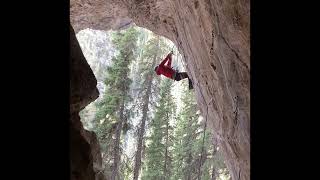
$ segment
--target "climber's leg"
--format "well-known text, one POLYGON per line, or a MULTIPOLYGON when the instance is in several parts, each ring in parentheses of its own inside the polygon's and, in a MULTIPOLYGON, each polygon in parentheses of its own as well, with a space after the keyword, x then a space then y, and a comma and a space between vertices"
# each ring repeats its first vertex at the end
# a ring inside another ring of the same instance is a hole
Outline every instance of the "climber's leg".
POLYGON ((188 78, 188 76, 186 72, 178 72, 175 74, 175 78, 173 78, 177 81, 180 81, 182 79, 188 78))
POLYGON ((193 85, 191 80, 192 79, 188 78, 189 84, 189 89, 193 89, 193 85))
POLYGON ((185 72, 176 72, 174 76, 174 78, 176 81, 180 81, 182 79, 188 78, 189 85, 189 89, 193 89, 193 85, 191 79, 189 78, 187 73, 185 72))

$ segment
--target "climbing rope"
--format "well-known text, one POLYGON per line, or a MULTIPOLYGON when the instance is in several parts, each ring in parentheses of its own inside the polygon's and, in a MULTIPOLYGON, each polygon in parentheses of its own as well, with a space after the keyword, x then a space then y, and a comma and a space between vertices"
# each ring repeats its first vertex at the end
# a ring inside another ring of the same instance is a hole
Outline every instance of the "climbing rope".
POLYGON ((204 132, 202 143, 202 148, 200 157, 199 166, 198 172, 199 171, 198 178, 199 180, 201 179, 201 175, 200 171, 201 173, 202 160, 204 148, 205 134, 206 136, 205 131, 206 133, 207 121, 208 109, 208 105, 207 107, 206 116, 205 120, 206 119, 205 121, 204 132))
MULTIPOLYGON (((207 123, 208 109, 210 103, 211 103, 213 99, 212 97, 208 104, 206 103, 207 104, 207 108, 206 113, 205 120, 204 133, 202 141, 202 148, 200 158, 199 168, 198 172, 199 170, 198 179, 200 180, 201 178, 201 172, 200 174, 201 170, 201 167, 202 163, 201 165, 203 155, 204 147, 205 135, 206 135, 205 131, 206 132, 207 123)), ((202 92, 201 93, 202 95, 202 92)))

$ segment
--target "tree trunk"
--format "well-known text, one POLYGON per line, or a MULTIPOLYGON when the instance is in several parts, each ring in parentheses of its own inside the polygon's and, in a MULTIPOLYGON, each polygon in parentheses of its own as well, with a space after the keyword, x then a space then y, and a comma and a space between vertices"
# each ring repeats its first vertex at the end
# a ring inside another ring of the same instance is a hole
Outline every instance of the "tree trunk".
POLYGON ((166 130, 165 139, 166 137, 165 144, 165 154, 164 169, 164 178, 162 179, 166 180, 167 174, 168 168, 167 170, 168 158, 168 149, 169 133, 169 118, 167 118, 166 126, 166 130))
POLYGON ((118 176, 118 172, 120 159, 120 140, 122 127, 124 115, 124 102, 123 102, 120 108, 119 115, 120 113, 119 121, 117 125, 116 132, 116 136, 114 148, 114 157, 113 168, 112 173, 111 180, 116 180, 118 176))
POLYGON ((144 100, 143 109, 142 113, 143 113, 142 117, 141 124, 139 131, 138 138, 137 151, 135 157, 134 177, 134 178, 132 179, 137 180, 139 176, 139 172, 141 167, 141 155, 143 142, 145 129, 145 122, 147 118, 147 114, 149 109, 148 107, 149 103, 149 99, 151 92, 151 86, 153 78, 153 76, 149 74, 148 77, 148 85, 146 94, 144 100))
MULTIPOLYGON (((217 152, 217 142, 216 144, 215 138, 211 138, 213 139, 213 149, 212 156, 214 159, 217 152)), ((215 167, 213 165, 212 174, 211 180, 216 180, 217 178, 217 172, 215 167)))
MULTIPOLYGON (((188 132, 189 138, 187 140, 188 149, 186 163, 188 165, 187 170, 186 178, 187 180, 191 180, 192 178, 192 160, 193 160, 191 152, 192 146, 191 139, 194 132, 188 132)), ((190 129, 192 127, 192 123, 193 119, 191 118, 189 118, 188 123, 188 128, 190 129)))
POLYGON ((198 176, 198 180, 201 180, 202 172, 201 168, 204 164, 207 159, 208 154, 207 156, 207 150, 204 150, 202 153, 202 157, 200 157, 199 162, 198 176))
POLYGON ((192 180, 192 163, 191 165, 192 160, 192 156, 190 150, 188 153, 187 163, 188 165, 187 178, 185 179, 189 180, 192 180))
POLYGON ((211 180, 216 180, 217 176, 216 178, 216 171, 215 167, 213 167, 212 172, 211 180))
MULTIPOLYGON (((145 95, 144 96, 142 113, 143 115, 142 116, 141 123, 138 135, 137 152, 136 150, 135 158, 134 175, 133 180, 137 180, 139 176, 139 172, 141 167, 141 155, 143 143, 145 128, 145 123, 147 118, 149 107, 149 99, 151 95, 152 82, 154 77, 154 73, 155 72, 151 71, 148 73, 147 80, 147 90, 145 95)), ((157 51, 153 58, 152 67, 151 67, 152 69, 155 65, 157 57, 157 51)))

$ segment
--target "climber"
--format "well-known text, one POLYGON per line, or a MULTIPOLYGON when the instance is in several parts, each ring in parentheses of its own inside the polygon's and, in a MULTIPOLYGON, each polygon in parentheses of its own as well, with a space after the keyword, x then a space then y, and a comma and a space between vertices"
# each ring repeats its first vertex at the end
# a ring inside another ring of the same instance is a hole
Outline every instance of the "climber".
POLYGON ((186 72, 179 72, 176 70, 172 69, 171 64, 173 51, 171 51, 166 57, 159 65, 155 67, 155 71, 157 75, 161 75, 161 74, 167 77, 168 78, 178 81, 179 81, 182 79, 188 78, 189 84, 189 89, 193 89, 192 81, 191 81, 186 72))

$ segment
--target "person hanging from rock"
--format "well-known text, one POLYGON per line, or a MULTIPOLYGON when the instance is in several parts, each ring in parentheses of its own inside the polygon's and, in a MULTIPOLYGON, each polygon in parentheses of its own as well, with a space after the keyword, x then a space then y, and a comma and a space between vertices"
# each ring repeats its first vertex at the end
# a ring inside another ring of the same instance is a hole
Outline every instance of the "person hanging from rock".
POLYGON ((168 78, 175 80, 175 81, 179 81, 183 79, 188 78, 189 84, 189 89, 193 89, 193 85, 191 80, 186 72, 178 72, 178 71, 173 69, 171 66, 172 57, 173 51, 171 51, 166 57, 159 65, 155 67, 155 71, 157 75, 161 75, 161 74, 168 78))

